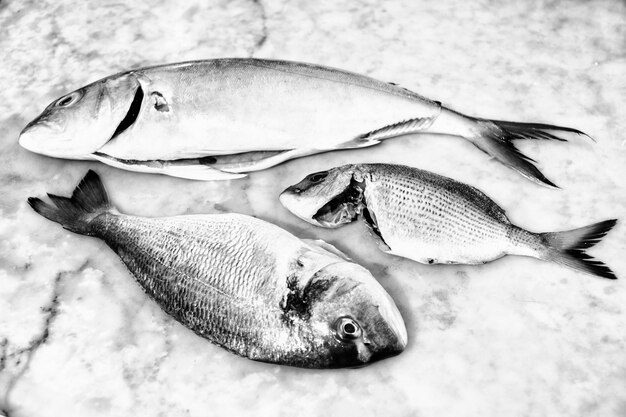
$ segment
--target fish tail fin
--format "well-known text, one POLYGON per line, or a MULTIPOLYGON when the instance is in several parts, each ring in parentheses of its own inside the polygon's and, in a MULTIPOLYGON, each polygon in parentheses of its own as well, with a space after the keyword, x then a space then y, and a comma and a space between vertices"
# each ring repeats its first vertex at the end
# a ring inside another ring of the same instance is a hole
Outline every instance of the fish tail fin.
POLYGON ((31 197, 28 200, 29 205, 39 214, 52 221, 59 223, 66 229, 79 234, 91 235, 92 231, 90 226, 91 220, 110 209, 110 205, 107 193, 98 175, 90 169, 75 189, 70 198, 47 194, 53 204, 46 203, 39 198, 31 197))
POLYGON ((589 136, 579 130, 567 127, 546 124, 532 123, 526 123, 472 118, 444 108, 441 115, 441 127, 449 127, 453 130, 441 132, 463 136, 484 152, 534 182, 551 187, 558 188, 554 183, 544 176, 534 164, 535 161, 519 151, 512 141, 523 139, 568 141, 554 133, 565 133, 589 136))
POLYGON ((616 224, 617 220, 611 219, 568 231, 545 233, 540 234, 547 248, 547 252, 542 257, 543 259, 555 262, 569 267, 578 270, 602 277, 612 279, 617 279, 612 270, 602 262, 584 252, 599 242, 616 224))

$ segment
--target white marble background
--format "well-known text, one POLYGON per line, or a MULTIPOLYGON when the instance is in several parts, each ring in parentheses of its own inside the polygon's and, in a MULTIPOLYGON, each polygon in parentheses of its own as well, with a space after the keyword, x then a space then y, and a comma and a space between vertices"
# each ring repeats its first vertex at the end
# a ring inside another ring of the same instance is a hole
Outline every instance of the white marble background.
POLYGON ((113 2, 0 0, 0 355, 0 416, 203 416, 208 415, 299 416, 338 415, 497 416, 626 416, 626 185, 626 117, 626 5, 622 0, 578 1, 335 1, 242 0, 113 2), (227 56, 279 58, 314 62, 360 72, 408 87, 465 113, 499 119, 555 123, 583 129, 599 141, 594 144, 575 138, 569 143, 529 142, 520 146, 562 190, 542 189, 503 167, 461 139, 415 136, 389 141, 375 149, 320 155, 294 161, 236 182, 204 183, 120 171, 94 163, 58 160, 29 153, 16 145, 19 130, 57 96, 110 73, 148 64, 227 56), (396 300, 405 318, 411 343, 399 357, 356 370, 314 371, 263 364, 236 357, 203 340, 169 318, 143 294, 114 254, 97 240, 75 235, 35 215, 26 204, 26 197, 68 193, 90 167, 100 173, 121 211, 148 216, 235 211, 270 220, 301 236, 325 238, 371 269, 396 300), (276 200, 279 191, 312 171, 343 163, 375 161, 404 163, 454 177, 481 188, 505 208, 513 222, 536 231, 562 230, 609 218, 624 220, 592 252, 612 267, 621 279, 609 282, 536 260, 510 257, 484 266, 426 266, 379 253, 360 223, 335 232, 310 227, 287 213, 276 200))

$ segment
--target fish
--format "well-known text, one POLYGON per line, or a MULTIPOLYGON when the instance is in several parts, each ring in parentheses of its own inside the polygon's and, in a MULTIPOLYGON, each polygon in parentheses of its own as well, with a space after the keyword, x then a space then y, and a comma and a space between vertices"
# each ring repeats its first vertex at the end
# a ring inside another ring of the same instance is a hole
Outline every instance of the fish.
POLYGON ((113 207, 98 175, 90 169, 69 198, 48 194, 51 204, 33 196, 27 200, 35 212, 75 233, 103 240, 119 257, 144 291, 162 310, 196 334, 233 353, 257 361, 307 368, 359 367, 401 353, 407 345, 407 333, 403 319, 393 300, 367 269, 355 263, 333 246, 320 240, 303 240, 275 225, 250 216, 233 213, 148 218, 122 214, 113 207))
POLYGON ((298 183, 288 187, 280 195, 279 200, 287 210, 308 223, 325 228, 338 228, 363 218, 384 252, 413 260, 425 264, 483 264, 508 255, 528 256, 557 263, 573 269, 609 279, 617 278, 609 267, 587 254, 586 250, 598 243, 615 225, 617 220, 613 219, 566 231, 539 233, 532 232, 511 223, 503 209, 477 188, 434 173, 402 165, 382 164, 349 164, 310 174, 298 183))
POLYGON ((191 61, 134 69, 106 77, 67 94, 49 104, 40 115, 26 125, 19 135, 19 144, 29 151, 57 158, 98 161, 122 169, 199 180, 229 180, 244 177, 248 173, 269 168, 292 159, 324 152, 371 147, 391 138, 422 133, 458 136, 468 140, 481 150, 534 182, 551 187, 557 187, 514 144, 515 139, 566 141, 566 135, 588 135, 574 128, 538 123, 522 123, 478 118, 465 115, 398 85, 339 69, 307 63, 246 58, 191 61))

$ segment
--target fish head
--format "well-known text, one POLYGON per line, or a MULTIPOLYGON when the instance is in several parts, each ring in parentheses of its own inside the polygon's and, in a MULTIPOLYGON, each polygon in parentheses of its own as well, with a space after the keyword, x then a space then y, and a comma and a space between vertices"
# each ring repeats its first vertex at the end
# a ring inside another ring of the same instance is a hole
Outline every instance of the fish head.
POLYGON ((316 337, 324 341, 315 353, 323 367, 356 367, 399 354, 405 349, 407 342, 407 333, 403 319, 392 298, 376 280, 368 270, 352 262, 337 262, 326 266, 315 273, 304 291, 309 317, 308 321, 316 337))
POLYGON ((325 171, 318 172, 308 175, 300 182, 285 189, 281 194, 279 198, 282 205, 298 217, 312 224, 327 228, 338 228, 355 220, 362 210, 363 192, 365 185, 361 176, 354 165, 346 165, 325 171))
POLYGON ((128 113, 135 98, 137 92, 141 90, 140 84, 132 74, 123 74, 118 76, 100 80, 69 93, 49 104, 39 116, 26 125, 19 136, 19 145, 32 152, 54 157, 72 159, 91 159, 89 155, 95 152, 111 139, 118 126, 128 113))

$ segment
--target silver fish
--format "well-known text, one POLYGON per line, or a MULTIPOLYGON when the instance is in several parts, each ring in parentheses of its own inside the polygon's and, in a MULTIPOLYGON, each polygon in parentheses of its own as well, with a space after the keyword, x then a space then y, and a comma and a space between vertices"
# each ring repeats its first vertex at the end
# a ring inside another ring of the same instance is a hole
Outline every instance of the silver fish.
POLYGON ((585 250, 596 244, 616 224, 616 220, 609 220, 568 231, 544 233, 534 233, 512 224, 501 207, 476 188, 436 174, 406 166, 382 164, 364 164, 360 165, 347 165, 308 175, 301 182, 287 188, 280 196, 281 203, 295 215, 312 224, 328 228, 339 227, 363 217, 380 240, 381 250, 426 264, 446 263, 479 264, 491 261, 506 255, 523 255, 554 262, 585 272, 607 278, 616 279, 615 275, 606 265, 587 254, 585 250))
POLYGON ((403 320, 393 300, 366 269, 350 261, 334 247, 322 241, 304 241, 276 226, 252 217, 238 214, 192 215, 161 218, 145 218, 121 214, 111 207, 105 190, 97 175, 91 170, 76 188, 71 199, 48 194, 54 205, 47 204, 37 198, 29 198, 29 204, 37 213, 73 232, 101 239, 118 254, 145 292, 167 313, 197 334, 230 351, 253 360, 311 368, 329 368, 358 366, 398 354, 406 347, 407 335, 403 320))
POLYGON ((464 137, 485 152, 533 181, 550 186, 555 186, 512 144, 515 139, 542 139, 565 140, 550 133, 555 131, 584 134, 576 129, 543 124, 529 124, 473 118, 454 111, 407 89, 361 75, 327 67, 303 63, 254 59, 216 59, 140 68, 107 77, 72 92, 53 102, 21 131, 19 142, 27 150, 54 157, 72 159, 94 159, 119 168, 203 180, 242 178, 245 173, 268 168, 290 159, 328 151, 368 147, 397 136, 425 132, 464 137))

